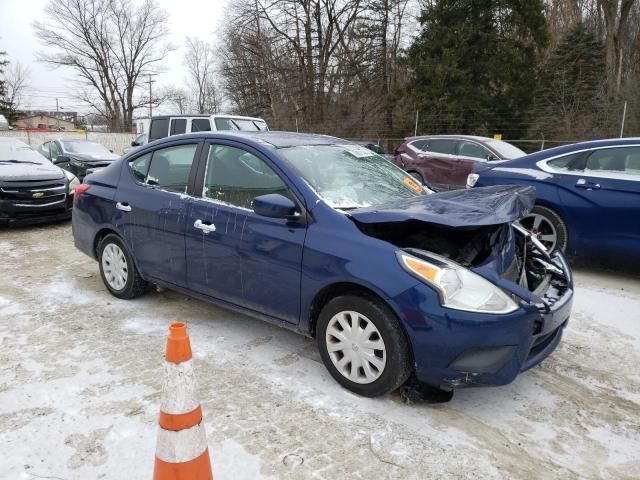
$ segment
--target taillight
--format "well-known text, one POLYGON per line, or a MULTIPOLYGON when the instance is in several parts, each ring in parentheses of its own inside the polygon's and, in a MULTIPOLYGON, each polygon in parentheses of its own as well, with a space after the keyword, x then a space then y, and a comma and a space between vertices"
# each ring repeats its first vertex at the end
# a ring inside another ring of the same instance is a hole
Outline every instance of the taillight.
POLYGON ((87 191, 88 191, 91 185, 89 184, 84 184, 84 183, 75 187, 74 192, 74 201, 73 199, 74 204, 75 204, 79 196, 83 194, 87 191))

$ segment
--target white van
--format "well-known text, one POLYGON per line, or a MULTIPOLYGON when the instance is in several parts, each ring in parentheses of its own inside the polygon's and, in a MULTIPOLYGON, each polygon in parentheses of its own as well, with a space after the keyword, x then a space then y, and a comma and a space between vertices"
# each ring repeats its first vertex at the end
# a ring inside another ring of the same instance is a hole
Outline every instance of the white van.
POLYGON ((267 131, 268 127, 265 121, 260 118, 229 115, 204 115, 176 115, 156 116, 152 117, 150 124, 148 128, 148 132, 137 132, 140 133, 148 133, 148 142, 174 135, 207 131, 267 131))

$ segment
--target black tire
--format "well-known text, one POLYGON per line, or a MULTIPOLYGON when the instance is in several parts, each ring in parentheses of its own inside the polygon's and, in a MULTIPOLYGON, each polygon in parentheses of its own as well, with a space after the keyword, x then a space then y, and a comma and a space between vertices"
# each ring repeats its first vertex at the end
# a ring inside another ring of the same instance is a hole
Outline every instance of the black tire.
POLYGON ((541 216, 552 225, 556 233, 556 240, 555 245, 551 251, 557 250, 566 251, 568 243, 568 231, 566 225, 560 216, 552 209, 536 204, 528 216, 523 218, 520 222, 525 228, 530 229, 528 218, 531 218, 531 215, 539 215, 541 216))
POLYGON ((374 397, 390 393, 398 388, 406 382, 413 370, 409 344, 398 319, 388 306, 370 295, 348 294, 343 296, 336 297, 329 301, 323 308, 318 319, 316 331, 316 338, 320 354, 325 366, 334 379, 344 387, 353 392, 366 397, 374 397), (379 377, 374 381, 366 384, 354 382, 343 376, 333 363, 327 348, 326 334, 330 320, 337 314, 344 311, 352 311, 362 314, 375 325, 379 332, 386 350, 386 363, 379 377))
POLYGON ((119 236, 113 234, 108 234, 100 242, 97 249, 99 266, 102 280, 104 284, 113 296, 122 299, 131 299, 139 296, 145 293, 148 285, 139 274, 132 258, 126 246, 119 236), (125 284, 121 289, 117 289, 111 286, 107 280, 105 274, 103 267, 103 254, 108 245, 115 244, 123 253, 126 261, 127 271, 127 276, 125 284))

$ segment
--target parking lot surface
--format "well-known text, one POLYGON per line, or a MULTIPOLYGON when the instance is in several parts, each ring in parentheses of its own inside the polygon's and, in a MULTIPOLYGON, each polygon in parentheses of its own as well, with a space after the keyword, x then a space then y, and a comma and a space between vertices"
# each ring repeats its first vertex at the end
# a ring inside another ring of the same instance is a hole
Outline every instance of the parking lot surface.
POLYGON ((154 456, 167 327, 170 322, 185 321, 189 324, 197 380, 216 480, 235 479, 540 478, 639 478, 640 456, 640 280, 632 270, 615 271, 597 266, 577 267, 574 312, 561 345, 550 358, 506 387, 458 390, 450 403, 437 405, 406 405, 397 394, 377 399, 363 399, 339 387, 324 368, 311 339, 173 292, 151 293, 132 301, 115 300, 103 287, 96 262, 74 249, 70 223, 0 231, 0 447, 3 453, 0 470, 1 479, 150 479, 154 456))

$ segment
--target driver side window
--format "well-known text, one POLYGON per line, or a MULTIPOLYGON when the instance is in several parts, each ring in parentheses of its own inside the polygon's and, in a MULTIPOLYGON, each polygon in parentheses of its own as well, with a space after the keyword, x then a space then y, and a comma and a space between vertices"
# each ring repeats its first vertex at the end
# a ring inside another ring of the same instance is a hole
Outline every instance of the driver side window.
POLYGON ((241 149, 224 145, 211 145, 209 153, 206 171, 203 196, 241 208, 252 209, 253 199, 258 196, 268 194, 280 194, 294 200, 286 185, 274 171, 262 160, 256 156, 241 149))

